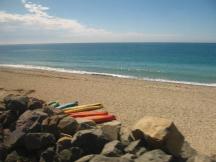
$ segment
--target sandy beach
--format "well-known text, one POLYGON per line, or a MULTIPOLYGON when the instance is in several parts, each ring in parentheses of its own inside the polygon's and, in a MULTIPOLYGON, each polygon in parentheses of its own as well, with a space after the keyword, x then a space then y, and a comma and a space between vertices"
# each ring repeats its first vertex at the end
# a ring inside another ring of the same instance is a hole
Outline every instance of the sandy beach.
POLYGON ((79 100, 80 104, 99 102, 103 103, 106 110, 116 115, 118 119, 122 121, 124 125, 132 126, 132 124, 145 115, 158 116, 172 119, 188 141, 194 148, 203 153, 208 154, 212 154, 216 152, 216 99, 216 87, 198 86, 180 84, 153 82, 140 80, 126 79, 94 75, 86 75, 52 72, 36 70, 24 70, 18 69, 0 68, 0 97, 12 93, 27 94, 30 96, 38 97, 46 101, 57 100, 63 103, 75 100, 79 100))

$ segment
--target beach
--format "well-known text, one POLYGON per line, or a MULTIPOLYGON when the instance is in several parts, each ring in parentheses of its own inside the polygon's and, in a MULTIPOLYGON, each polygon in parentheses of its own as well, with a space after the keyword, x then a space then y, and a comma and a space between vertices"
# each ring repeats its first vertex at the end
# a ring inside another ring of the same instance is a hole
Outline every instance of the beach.
POLYGON ((108 76, 80 74, 73 74, 50 71, 24 69, 4 68, 0 68, 0 97, 4 96, 11 93, 25 94, 31 96, 40 98, 46 101, 51 101, 56 100, 62 103, 78 100, 80 104, 100 102, 104 105, 104 109, 116 115, 117 119, 121 121, 125 125, 131 127, 136 121, 144 116, 157 116, 172 119, 178 128, 184 135, 186 139, 194 148, 203 153, 208 154, 212 154, 216 152, 216 131, 216 87, 200 86, 172 83, 165 83, 159 82, 120 78, 108 76))

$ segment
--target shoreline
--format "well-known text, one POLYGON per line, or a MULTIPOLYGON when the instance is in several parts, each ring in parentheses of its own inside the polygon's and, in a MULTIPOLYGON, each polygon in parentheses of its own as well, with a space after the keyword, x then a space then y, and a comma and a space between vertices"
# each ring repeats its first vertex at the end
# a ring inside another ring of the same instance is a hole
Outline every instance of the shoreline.
POLYGON ((200 86, 189 85, 174 83, 164 83, 160 82, 129 79, 113 77, 96 75, 76 74, 40 70, 24 69, 4 68, 0 67, 0 96, 16 92, 17 93, 27 93, 31 96, 43 99, 46 101, 57 100, 62 103, 69 102, 73 100, 78 100, 82 104, 101 102, 109 112, 115 114, 119 120, 123 122, 124 125, 131 127, 134 122, 145 116, 157 116, 172 119, 177 126, 194 148, 203 153, 208 154, 212 154, 216 152, 215 144, 216 134, 214 130, 216 129, 216 87, 200 86))
POLYGON ((92 75, 96 75, 104 77, 113 77, 118 78, 129 79, 145 81, 155 82, 168 83, 179 84, 188 85, 199 86, 216 87, 216 83, 203 83, 197 82, 181 81, 173 80, 159 79, 155 79, 143 77, 138 77, 127 75, 118 74, 94 72, 85 71, 68 69, 61 68, 57 68, 44 66, 28 65, 16 64, 0 64, 0 68, 10 68, 14 69, 16 68, 26 70, 39 70, 51 72, 64 73, 69 74, 92 75))

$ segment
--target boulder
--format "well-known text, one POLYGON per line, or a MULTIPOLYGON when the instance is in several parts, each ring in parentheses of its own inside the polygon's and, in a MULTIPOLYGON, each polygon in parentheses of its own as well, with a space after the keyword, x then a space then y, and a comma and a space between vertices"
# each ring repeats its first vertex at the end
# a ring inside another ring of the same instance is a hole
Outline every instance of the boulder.
POLYGON ((15 126, 16 126, 14 131, 8 133, 4 140, 4 143, 6 147, 11 148, 16 145, 19 144, 20 139, 26 134, 24 133, 32 132, 36 132, 41 130, 40 124, 43 119, 47 117, 47 114, 40 111, 32 111, 28 110, 21 115, 17 121, 15 126))
POLYGON ((18 96, 10 95, 6 97, 5 96, 4 101, 6 105, 6 109, 11 110, 9 111, 15 112, 19 115, 22 114, 26 109, 27 111, 27 107, 29 99, 29 98, 25 96, 18 96))
POLYGON ((172 160, 172 156, 170 155, 165 154, 162 150, 156 149, 157 150, 153 150, 145 153, 136 159, 135 162, 171 162, 172 160))
POLYGON ((35 110, 35 111, 28 110, 24 112, 19 118, 16 123, 16 128, 22 128, 24 132, 37 132, 41 131, 41 124, 44 119, 48 117, 49 116, 45 113, 44 112, 35 110))
POLYGON ((122 156, 121 157, 121 158, 132 159, 136 159, 138 157, 136 155, 129 153, 127 153, 122 156))
POLYGON ((76 147, 73 147, 69 149, 65 149, 60 152, 58 156, 59 160, 62 162, 69 162, 74 161, 80 158, 82 153, 82 150, 81 149, 76 147))
POLYGON ((41 153, 40 160, 39 162, 55 162, 56 161, 57 162, 57 159, 55 151, 53 147, 51 147, 47 148, 44 152, 41 153))
POLYGON ((120 138, 119 136, 121 143, 123 143, 125 145, 130 145, 128 144, 134 140, 131 136, 131 130, 130 130, 127 128, 122 126, 120 129, 120 138))
POLYGON ((42 149, 52 146, 56 145, 55 144, 55 138, 52 134, 48 133, 30 133, 26 134, 23 138, 23 145, 26 149, 30 151, 33 150, 37 150, 42 149))
POLYGON ((0 122, 0 143, 4 142, 3 141, 3 140, 4 134, 3 136, 4 130, 2 124, 0 122))
POLYGON ((59 138, 61 132, 58 128, 57 126, 58 126, 60 120, 64 118, 66 115, 54 115, 50 117, 49 117, 42 121, 42 131, 45 132, 51 133, 54 134, 56 138, 59 138))
POLYGON ((7 154, 7 150, 3 144, 1 142, 0 145, 0 161, 4 161, 4 159, 5 159, 7 154))
POLYGON ((7 132, 8 134, 4 139, 4 144, 6 147, 6 148, 10 149, 18 145, 19 145, 20 141, 25 134, 25 132, 23 132, 22 128, 19 128, 14 131, 12 132, 7 132))
POLYGON ((186 162, 215 162, 215 160, 214 160, 209 157, 205 155, 198 154, 193 157, 189 158, 186 162))
POLYGON ((56 115, 64 115, 64 111, 59 109, 54 108, 48 105, 44 104, 43 107, 43 112, 47 113, 49 116, 56 115))
POLYGON ((147 151, 145 147, 144 146, 144 145, 143 141, 139 139, 139 140, 134 141, 129 144, 124 150, 126 153, 130 153, 135 154, 141 149, 139 148, 144 148, 142 150, 145 151, 143 150, 147 151))
POLYGON ((79 130, 94 129, 96 127, 96 123, 92 120, 81 118, 77 118, 76 120, 79 126, 78 129, 79 130))
POLYGON ((41 100, 31 97, 30 99, 29 97, 29 101, 27 106, 28 108, 28 109, 32 110, 41 108, 44 106, 42 105, 46 103, 45 102, 41 100))
POLYGON ((84 156, 81 158, 75 161, 76 162, 88 162, 96 155, 87 155, 85 156, 84 156))
POLYGON ((4 103, 0 101, 0 111, 5 111, 6 109, 5 104, 4 103))
POLYGON ((71 144, 72 138, 73 137, 63 137, 59 139, 56 144, 56 151, 59 152, 65 149, 68 149, 72 147, 72 142, 71 144))
POLYGON ((147 153, 147 149, 145 147, 141 147, 136 153, 137 158, 138 157, 145 153, 146 151, 147 153))
POLYGON ((151 149, 155 149, 159 148, 172 154, 173 155, 178 156, 179 154, 184 141, 184 137, 183 136, 178 130, 172 121, 167 119, 155 117, 151 117, 147 116, 138 121, 133 127, 132 132, 134 138, 137 139, 145 139, 151 149))
POLYGON ((9 154, 7 156, 5 160, 5 162, 37 162, 35 161, 34 161, 26 157, 20 155, 15 151, 14 151, 9 154))
POLYGON ((191 147, 189 143, 186 141, 184 142, 179 155, 180 155, 180 156, 183 160, 187 160, 188 159, 195 156, 196 154, 197 156, 197 151, 191 147))
POLYGON ((93 154, 97 154, 101 152, 104 146, 108 141, 105 137, 101 129, 90 129, 88 130, 82 130, 77 132, 73 137, 72 141, 72 145, 75 147, 79 147, 84 151, 84 155, 93 154))
POLYGON ((89 161, 92 162, 134 162, 132 161, 134 160, 125 158, 117 157, 108 157, 101 155, 96 155, 89 161))
POLYGON ((120 142, 121 141, 115 140, 114 141, 107 143, 104 147, 101 153, 102 154, 109 157, 118 157, 122 155, 123 155, 123 151, 124 147, 120 142))
POLYGON ((119 140, 119 136, 120 132, 121 124, 119 121, 111 121, 113 122, 108 122, 101 125, 101 128, 107 138, 112 141, 113 140, 119 140))
POLYGON ((19 117, 17 113, 12 111, 5 111, 1 114, 0 119, 0 123, 2 123, 3 128, 10 128, 8 129, 13 130, 15 129, 15 125, 16 121, 18 118, 19 117))
POLYGON ((68 116, 63 118, 59 121, 57 128, 58 126, 58 129, 62 132, 67 134, 72 135, 76 132, 78 128, 78 124, 76 120, 73 118, 68 116))

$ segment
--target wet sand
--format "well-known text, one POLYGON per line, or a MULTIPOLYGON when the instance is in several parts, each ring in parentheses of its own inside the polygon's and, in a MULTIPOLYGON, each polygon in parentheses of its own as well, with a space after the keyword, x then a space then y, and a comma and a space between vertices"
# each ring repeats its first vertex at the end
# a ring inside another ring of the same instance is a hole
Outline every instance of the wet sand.
POLYGON ((12 93, 25 94, 43 99, 47 101, 57 100, 63 103, 66 102, 77 100, 82 104, 100 102, 104 105, 106 110, 116 115, 118 119, 122 121, 124 125, 132 126, 137 120, 146 115, 163 117, 172 119, 179 129, 194 148, 203 153, 208 154, 216 153, 216 87, 197 86, 180 84, 155 82, 138 80, 117 78, 104 76, 71 74, 37 70, 26 70, 20 69, 0 68, 0 97, 12 93))

